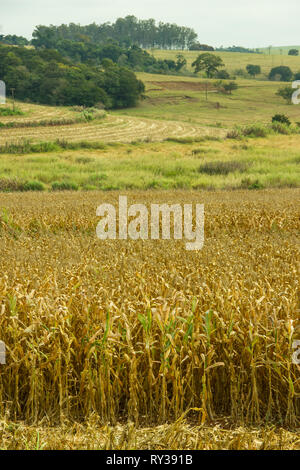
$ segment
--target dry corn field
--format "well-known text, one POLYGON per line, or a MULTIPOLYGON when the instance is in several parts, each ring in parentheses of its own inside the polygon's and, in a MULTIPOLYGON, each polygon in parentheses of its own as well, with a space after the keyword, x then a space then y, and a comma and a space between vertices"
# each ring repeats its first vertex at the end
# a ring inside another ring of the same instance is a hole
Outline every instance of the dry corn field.
POLYGON ((205 203, 205 240, 203 250, 186 252, 184 241, 162 240, 137 241, 99 240, 96 236, 96 209, 102 202, 117 203, 119 192, 0 194, 0 241, 1 253, 0 296, 0 339, 5 342, 7 350, 6 364, 0 364, 0 449, 65 448, 136 449, 300 449, 299 428, 300 366, 292 362, 292 341, 300 339, 299 320, 299 189, 212 192, 164 191, 127 192, 128 203, 205 203))

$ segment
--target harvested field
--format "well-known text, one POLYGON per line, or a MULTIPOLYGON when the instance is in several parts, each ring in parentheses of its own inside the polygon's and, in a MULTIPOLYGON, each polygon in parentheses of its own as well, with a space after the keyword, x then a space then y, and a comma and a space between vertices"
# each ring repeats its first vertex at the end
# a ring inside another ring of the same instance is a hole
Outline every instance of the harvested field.
POLYGON ((48 141, 55 140, 62 137, 66 140, 71 141, 87 140, 92 141, 115 142, 130 142, 134 140, 144 140, 149 139, 155 141, 159 141, 171 136, 182 137, 194 137, 208 135, 225 136, 225 131, 221 129, 214 129, 203 126, 195 126, 179 121, 155 120, 125 116, 108 115, 105 119, 96 122, 75 124, 71 125, 49 126, 34 128, 22 128, 0 129, 0 144, 15 142, 25 139, 35 141, 48 141))

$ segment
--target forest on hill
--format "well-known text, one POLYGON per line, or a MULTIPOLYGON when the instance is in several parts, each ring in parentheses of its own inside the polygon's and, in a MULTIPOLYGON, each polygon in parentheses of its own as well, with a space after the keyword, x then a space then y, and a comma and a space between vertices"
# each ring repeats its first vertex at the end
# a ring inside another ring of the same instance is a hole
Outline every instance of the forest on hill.
POLYGON ((175 59, 157 59, 139 46, 148 47, 187 48, 197 36, 195 32, 189 28, 163 23, 156 24, 154 20, 139 20, 132 15, 125 18, 119 18, 114 24, 106 23, 99 25, 94 24, 83 26, 74 24, 55 26, 37 26, 33 33, 32 41, 17 35, 0 36, 0 78, 5 82, 8 89, 14 89, 16 99, 52 105, 80 105, 91 106, 100 105, 107 109, 133 107, 143 95, 144 88, 143 83, 137 79, 134 72, 139 71, 151 73, 178 73, 186 64, 185 58, 179 53, 175 59))
POLYGON ((15 97, 20 100, 53 105, 79 105, 92 106, 99 105, 108 109, 113 108, 122 108, 134 106, 143 94, 144 86, 142 82, 136 78, 134 72, 127 68, 118 65, 105 58, 98 67, 90 65, 75 63, 64 57, 58 51, 51 49, 28 49, 24 47, 18 47, 0 46, 0 77, 6 84, 7 90, 14 88, 15 97))

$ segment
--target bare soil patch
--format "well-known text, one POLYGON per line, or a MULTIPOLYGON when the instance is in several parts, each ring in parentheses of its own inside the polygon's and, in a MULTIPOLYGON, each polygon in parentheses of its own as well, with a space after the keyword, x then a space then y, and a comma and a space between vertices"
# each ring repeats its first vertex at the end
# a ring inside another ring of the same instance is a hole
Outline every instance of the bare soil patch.
MULTIPOLYGON (((152 81, 148 83, 150 83, 160 88, 160 89, 175 90, 180 90, 201 91, 205 91, 206 87, 206 84, 202 82, 177 81, 152 81)), ((216 89, 213 85, 208 83, 207 85, 207 89, 210 90, 214 90, 216 89)))

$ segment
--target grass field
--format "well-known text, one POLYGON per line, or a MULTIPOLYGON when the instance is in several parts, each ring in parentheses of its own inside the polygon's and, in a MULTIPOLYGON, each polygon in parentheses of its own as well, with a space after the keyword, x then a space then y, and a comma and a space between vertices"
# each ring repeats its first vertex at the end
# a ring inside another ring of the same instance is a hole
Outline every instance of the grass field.
POLYGON ((262 139, 250 139, 246 142, 241 142, 231 139, 224 141, 207 141, 190 143, 162 142, 107 145, 98 150, 88 149, 54 151, 48 153, 1 155, 0 162, 0 189, 7 191, 17 189, 26 190, 26 183, 30 183, 27 189, 31 190, 33 181, 41 184, 36 189, 44 190, 55 188, 56 183, 60 183, 59 189, 83 189, 87 190, 98 189, 174 189, 178 188, 193 189, 228 189, 249 188, 255 189, 271 187, 298 187, 300 178, 300 135, 293 136, 274 136, 262 139))
POLYGON ((287 86, 286 83, 242 79, 237 81, 239 88, 232 95, 228 95, 216 92, 214 85, 216 80, 208 80, 196 78, 143 74, 139 74, 139 78, 146 84, 146 99, 136 108, 124 111, 118 111, 117 114, 154 119, 165 119, 185 122, 197 126, 207 125, 215 129, 224 128, 230 128, 235 125, 257 122, 270 122, 272 116, 277 113, 286 114, 294 121, 300 121, 300 111, 299 106, 288 104, 281 98, 276 95, 277 90, 283 86, 287 86), (205 81, 209 86, 208 100, 206 100, 205 81))
MULTIPOLYGON (((58 189, 144 189, 159 188, 163 189, 180 188, 235 189, 239 188, 296 187, 299 181, 300 135, 271 135, 265 138, 224 139, 229 130, 240 124, 249 125, 258 122, 267 125, 275 113, 287 114, 294 123, 300 121, 299 107, 285 104, 275 93, 279 85, 272 82, 260 82, 252 80, 241 80, 239 89, 232 95, 216 94, 212 84, 206 102, 203 80, 169 76, 139 74, 146 85, 146 97, 137 108, 112 112, 102 119, 86 123, 75 123, 67 125, 44 125, 36 127, 22 127, 0 128, 0 191, 32 189, 50 190, 54 187, 58 189), (41 149, 28 145, 28 150, 22 150, 24 141, 34 143, 45 142, 41 149), (74 143, 73 147, 64 149, 64 143, 74 143), (61 140, 62 145, 56 145, 57 138, 61 140), (20 144, 15 149, 12 144, 20 144)), ((18 105, 25 115, 13 117, 15 122, 35 122, 55 120, 56 112, 59 119, 75 119, 78 114, 71 108, 60 108, 23 104, 18 105)), ((2 117, 3 123, 10 123, 12 117, 2 117)))
MULTIPOLYGON (((221 57, 225 65, 225 69, 232 73, 239 69, 245 69, 248 64, 261 65, 262 74, 261 78, 266 78, 272 68, 278 66, 282 65, 290 67, 294 73, 300 71, 300 56, 288 56, 288 50, 285 49, 283 55, 277 54, 273 53, 269 55, 268 51, 262 54, 250 53, 222 52, 217 51, 210 53, 221 57)), ((202 51, 185 51, 167 50, 169 51, 153 49, 149 51, 154 57, 162 59, 176 59, 176 55, 180 53, 184 55, 187 61, 187 69, 192 71, 191 64, 202 51)), ((274 50, 275 53, 276 48, 274 50)))
POLYGON ((260 48, 258 49, 265 54, 269 55, 270 54, 268 53, 278 55, 276 54, 283 55, 288 55, 289 50, 292 49, 297 49, 300 53, 300 46, 298 45, 294 46, 271 46, 270 52, 268 47, 260 48))
POLYGON ((277 90, 285 84, 277 82, 240 79, 236 81, 239 87, 231 96, 217 91, 214 80, 205 80, 200 78, 158 75, 139 73, 138 77, 146 84, 146 98, 135 108, 111 112, 103 119, 85 123, 55 126, 29 127, 30 122, 35 122, 53 119, 57 112, 57 119, 73 119, 79 115, 70 108, 47 107, 35 105, 19 104, 20 109, 25 111, 25 116, 8 116, 0 118, 0 122, 6 124, 12 121, 17 122, 28 122, 28 127, 22 128, 0 128, 0 145, 9 142, 14 142, 24 139, 49 141, 63 138, 69 141, 78 141, 82 140, 110 142, 130 142, 134 140, 146 140, 159 141, 172 136, 182 137, 187 136, 197 137, 204 135, 224 136, 227 130, 236 125, 258 122, 268 123, 274 114, 287 114, 293 122, 300 122, 299 106, 288 104, 281 98, 276 95, 277 90), (208 82, 208 99, 206 99, 205 82, 208 82))
MULTIPOLYGON (((299 400, 300 394, 299 365, 292 363, 293 341, 299 338, 299 182, 300 136, 296 123, 300 121, 299 106, 288 105, 275 94, 281 83, 242 79, 237 80, 239 87, 231 96, 218 92, 214 80, 209 80, 206 100, 205 79, 187 76, 139 75, 146 85, 145 99, 136 108, 107 112, 104 118, 79 123, 76 109, 17 103, 24 115, 0 117, 0 139, 0 339, 7 344, 7 364, 0 364, 0 449, 299 449, 299 400), (127 194, 130 203, 205 203, 205 241, 202 251, 187 252, 183 241, 100 241, 96 236, 96 209, 102 202, 115 203, 120 194, 127 194), (277 113, 288 115, 293 124, 293 133, 279 134, 269 128, 272 116, 277 113), (252 126, 255 132, 249 135, 234 134, 236 126, 252 126)), ((227 69, 232 70, 260 60, 265 73, 283 57, 222 53, 227 69)), ((300 58, 284 56, 294 71, 300 70, 300 58)), ((172 58, 176 51, 154 52, 172 58)), ((186 53, 190 63, 194 53, 186 53)))

